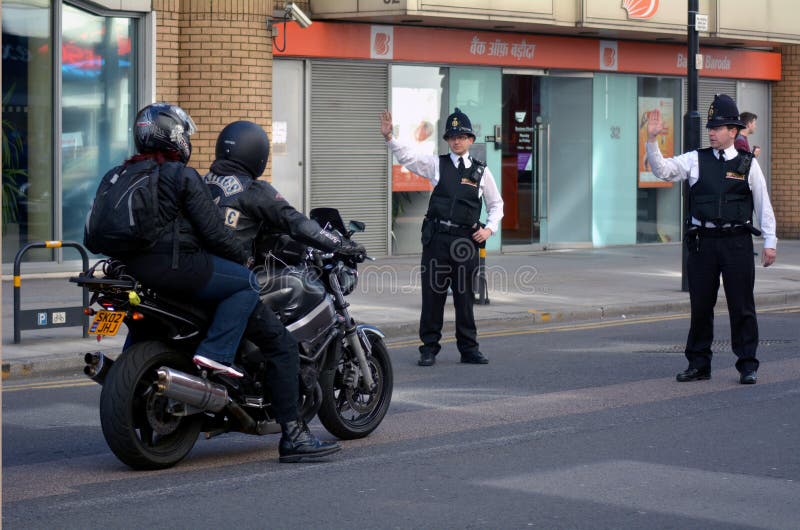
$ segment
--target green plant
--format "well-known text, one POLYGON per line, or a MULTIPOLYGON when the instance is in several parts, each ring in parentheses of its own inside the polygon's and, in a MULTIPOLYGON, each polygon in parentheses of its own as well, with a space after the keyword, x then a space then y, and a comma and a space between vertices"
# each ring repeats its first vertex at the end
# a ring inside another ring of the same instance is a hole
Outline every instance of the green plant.
POLYGON ((392 199, 392 228, 394 229, 396 218, 404 212, 405 208, 404 203, 411 204, 411 192, 394 192, 392 199))
MULTIPOLYGON (((2 224, 15 223, 19 221, 19 201, 23 196, 19 183, 19 177, 27 177, 27 171, 19 167, 20 158, 23 148, 22 138, 16 134, 16 129, 11 121, 3 118, 2 124, 2 224)), ((2 104, 5 109, 15 89, 13 85, 3 97, 2 104)))

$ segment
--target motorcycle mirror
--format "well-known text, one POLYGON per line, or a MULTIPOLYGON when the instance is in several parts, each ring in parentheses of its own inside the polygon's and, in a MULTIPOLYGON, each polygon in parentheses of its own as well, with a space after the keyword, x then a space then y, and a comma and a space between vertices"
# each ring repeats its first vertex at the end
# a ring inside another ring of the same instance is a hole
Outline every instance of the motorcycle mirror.
POLYGON ((365 231, 365 223, 359 221, 351 220, 350 219, 348 228, 350 232, 354 233, 358 232, 362 232, 365 231))

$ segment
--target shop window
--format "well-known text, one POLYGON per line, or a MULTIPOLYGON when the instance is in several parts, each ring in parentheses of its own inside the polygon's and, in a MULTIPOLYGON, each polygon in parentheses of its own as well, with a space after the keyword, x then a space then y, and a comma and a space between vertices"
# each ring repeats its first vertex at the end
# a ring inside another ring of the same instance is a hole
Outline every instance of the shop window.
MULTIPOLYGON (((392 113, 395 126, 394 137, 424 154, 438 155, 442 130, 440 125, 443 89, 446 78, 446 68, 396 65, 391 69, 392 87, 392 113)), ((421 252, 420 229, 433 187, 428 179, 413 174, 393 159, 392 170, 392 254, 408 254, 421 252)))
MULTIPOLYGON (((53 212, 53 169, 52 154, 53 108, 53 83, 51 10, 46 1, 2 1, 2 37, 3 51, 2 74, 2 202, 3 261, 12 262, 18 250, 27 243, 52 239, 54 235, 53 212)), ((46 261, 52 259, 52 251, 38 250, 26 254, 26 261, 46 261)))
POLYGON ((647 113, 657 110, 661 113, 666 130, 658 139, 659 146, 664 157, 671 157, 681 152, 681 80, 672 78, 639 78, 637 108, 639 137, 638 141, 637 196, 637 243, 668 242, 680 241, 681 215, 681 184, 660 181, 652 175, 645 161, 645 144, 647 140, 647 113))
MULTIPOLYGON (((82 241, 83 224, 100 176, 133 152, 129 130, 137 106, 136 81, 137 19, 94 14, 65 3, 52 3, 41 0, 3 0, 2 5, 3 56, 2 75, 3 113, 2 223, 3 262, 12 262, 18 250, 28 243, 54 239, 82 241), (61 65, 53 63, 53 49, 61 47, 61 65), (54 108, 54 88, 60 85, 61 101, 54 108), (58 131, 53 116, 60 112, 61 127, 58 131), (61 19, 61 27, 53 29, 55 19, 61 19), (60 9, 60 17, 53 16, 60 9)), ((56 255, 50 250, 35 250, 26 254, 25 261, 53 261, 56 255)))
POLYGON ((106 171, 132 154, 132 141, 129 129, 137 110, 136 106, 135 19, 96 15, 68 5, 64 3, 62 18, 62 131, 61 135, 63 239, 82 241, 84 221, 100 178, 106 171))

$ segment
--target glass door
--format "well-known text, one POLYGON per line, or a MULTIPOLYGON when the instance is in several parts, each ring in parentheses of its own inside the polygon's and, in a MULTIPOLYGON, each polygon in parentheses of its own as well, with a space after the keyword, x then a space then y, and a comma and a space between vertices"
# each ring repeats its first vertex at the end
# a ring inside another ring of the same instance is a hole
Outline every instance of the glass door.
POLYGON ((502 190, 505 207, 502 228, 503 251, 523 251, 555 246, 591 245, 592 199, 592 79, 590 74, 555 76, 503 73, 503 113, 502 190))
POLYGON ((505 249, 512 245, 511 250, 521 250, 540 242, 542 216, 546 211, 543 190, 542 152, 544 127, 541 120, 537 121, 541 108, 539 99, 540 89, 540 78, 532 75, 504 74, 502 80, 502 194, 504 202, 504 216, 502 222, 502 244, 505 249))

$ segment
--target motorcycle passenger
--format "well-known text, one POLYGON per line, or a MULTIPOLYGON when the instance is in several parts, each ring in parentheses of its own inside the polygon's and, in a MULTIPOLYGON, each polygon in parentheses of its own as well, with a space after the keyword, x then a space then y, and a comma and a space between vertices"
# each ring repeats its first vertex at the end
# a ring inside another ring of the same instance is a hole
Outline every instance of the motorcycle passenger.
POLYGON ((251 287, 250 272, 244 265, 250 255, 224 225, 201 177, 195 169, 187 165, 192 149, 189 136, 197 130, 192 119, 180 106, 162 102, 149 105, 139 111, 132 126, 137 153, 123 163, 123 168, 147 161, 155 161, 159 166, 157 195, 160 212, 159 221, 167 224, 157 227, 160 236, 153 248, 145 252, 125 253, 114 256, 125 264, 129 272, 146 286, 184 300, 216 304, 216 309, 206 336, 196 350, 195 362, 228 375, 241 378, 242 373, 226 365, 232 363, 250 316, 258 302, 258 292, 251 287))
MULTIPOLYGON (((366 253, 364 247, 324 229, 291 206, 270 183, 258 179, 266 167, 270 152, 269 139, 261 127, 250 121, 237 121, 226 126, 219 135, 216 144, 216 158, 204 180, 222 211, 226 226, 232 229, 244 246, 253 249, 260 230, 266 226, 272 231, 285 233, 297 240, 319 249, 354 255, 366 253)), ((273 390, 273 402, 278 395, 284 401, 298 403, 299 350, 297 342, 268 306, 260 303, 256 310, 262 327, 248 326, 246 336, 256 344, 272 365, 270 386, 273 390)), ((281 461, 335 445, 318 441, 313 435, 294 407, 291 411, 285 408, 283 417, 277 416, 283 432, 279 448, 281 461)))

